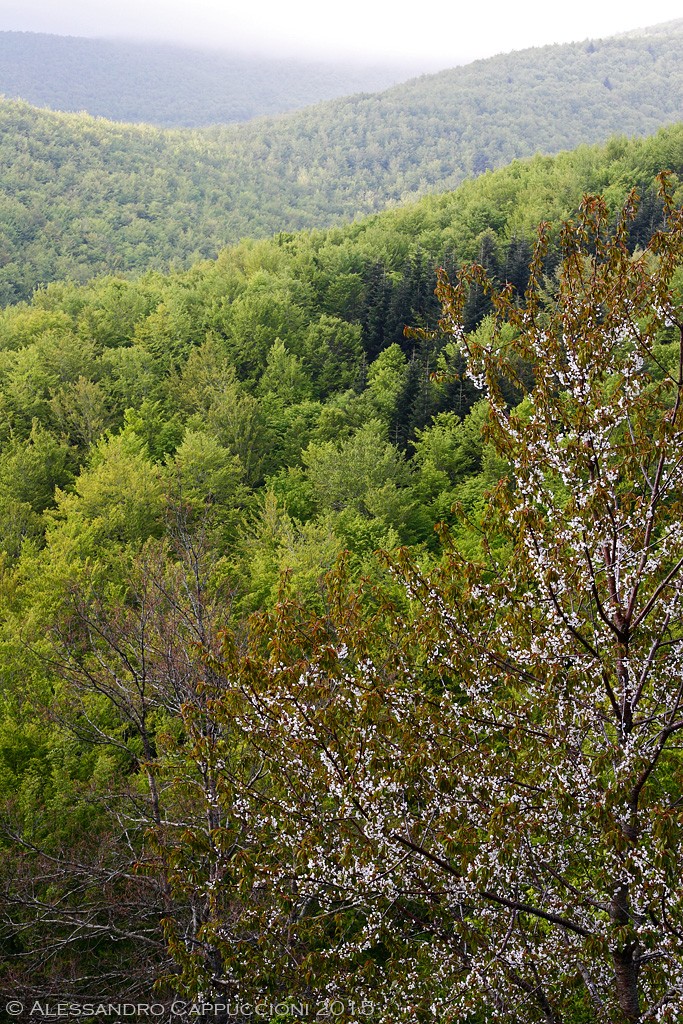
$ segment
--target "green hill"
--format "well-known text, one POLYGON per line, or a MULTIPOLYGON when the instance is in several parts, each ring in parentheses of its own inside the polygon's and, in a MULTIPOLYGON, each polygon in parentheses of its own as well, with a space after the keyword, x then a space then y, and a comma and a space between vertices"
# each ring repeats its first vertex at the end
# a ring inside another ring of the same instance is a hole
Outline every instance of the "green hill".
MULTIPOLYGON (((664 168, 683 174, 683 124, 644 140, 620 140, 551 157, 538 156, 464 183, 455 192, 434 196, 339 227, 242 242, 186 270, 50 284, 25 302, 0 310, 0 964, 7 998, 100 1000, 104 976, 111 992, 151 992, 158 979, 161 1002, 196 963, 173 938, 213 905, 214 891, 201 883, 226 848, 194 842, 193 820, 208 821, 197 773, 197 746, 189 740, 181 715, 192 700, 201 729, 213 710, 214 671, 234 635, 237 650, 246 636, 244 617, 255 609, 284 608, 282 580, 309 611, 327 605, 322 578, 344 548, 348 573, 390 586, 373 550, 406 545, 423 568, 441 558, 434 524, 448 522, 459 550, 477 556, 486 493, 508 468, 481 435, 484 407, 446 335, 406 338, 403 325, 433 326, 439 310, 433 293, 436 262, 452 269, 474 256, 496 280, 524 288, 537 221, 553 222, 547 272, 551 283, 559 220, 575 211, 584 192, 602 191, 611 212, 619 209, 630 186, 639 183, 643 199, 628 239, 631 249, 646 243, 663 218, 653 179, 664 168), (189 848, 197 870, 176 867, 189 848), (158 836, 168 843, 169 860, 159 856, 158 836), (169 893, 167 863, 179 881, 169 893)), ((657 373, 678 372, 678 344, 666 330, 655 361, 657 373)), ((467 329, 479 326, 487 311, 485 297, 474 291, 465 309, 467 329)), ((240 894, 228 873, 219 879, 226 921, 240 894)), ((570 1024, 588 1019, 580 1006, 562 1018, 570 1024)), ((231 692, 232 678, 220 675, 221 692, 231 692)), ((620 410, 626 386, 614 388, 620 410)), ((296 642, 308 642, 308 619, 296 642)))
POLYGON ((332 101, 291 114, 232 127, 179 131, 119 125, 85 116, 49 113, 15 101, 0 103, 0 247, 0 301, 7 303, 26 297, 36 284, 60 278, 83 280, 101 272, 133 272, 189 263, 243 237, 330 225, 423 195, 455 187, 463 179, 539 151, 551 153, 586 142, 602 142, 612 134, 645 135, 678 118, 683 105, 682 20, 663 33, 521 51, 422 78, 379 94, 332 101))
POLYGON ((11 98, 21 98, 37 106, 65 112, 85 112, 117 121, 142 122, 168 127, 192 127, 222 123, 241 122, 260 115, 271 115, 357 92, 379 91, 410 76, 412 69, 395 66, 368 66, 337 62, 318 62, 191 49, 172 45, 80 38, 28 32, 0 32, 0 92, 11 98))

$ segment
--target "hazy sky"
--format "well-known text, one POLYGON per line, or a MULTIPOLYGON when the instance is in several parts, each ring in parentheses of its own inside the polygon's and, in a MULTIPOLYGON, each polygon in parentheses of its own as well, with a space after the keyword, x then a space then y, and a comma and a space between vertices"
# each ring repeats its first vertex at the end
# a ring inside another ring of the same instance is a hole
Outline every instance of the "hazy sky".
POLYGON ((627 0, 608 6, 589 0, 532 4, 523 2, 430 0, 426 3, 404 1, 401 5, 383 0, 207 0, 0 0, 0 29, 54 32, 65 35, 108 36, 165 40, 218 47, 324 56, 353 54, 362 59, 404 59, 442 67, 511 49, 603 36, 683 17, 683 0, 651 0, 649 4, 627 0))

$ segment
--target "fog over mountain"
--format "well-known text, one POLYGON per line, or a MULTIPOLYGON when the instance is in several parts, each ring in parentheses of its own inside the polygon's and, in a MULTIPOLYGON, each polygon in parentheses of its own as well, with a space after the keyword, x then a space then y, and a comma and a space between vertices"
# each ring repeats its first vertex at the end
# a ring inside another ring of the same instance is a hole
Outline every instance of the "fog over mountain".
POLYGON ((113 5, 94 0, 8 0, 0 16, 0 28, 92 37, 134 38, 222 49, 239 49, 276 56, 306 55, 308 59, 341 56, 373 61, 411 58, 423 70, 435 70, 513 49, 607 36, 681 16, 680 4, 674 0, 655 0, 645 9, 633 0, 604 6, 580 0, 570 5, 508 4, 494 0, 485 5, 462 5, 443 0, 434 0, 424 12, 406 6, 389 10, 381 0, 348 0, 343 4, 321 4, 308 0, 291 0, 286 5, 276 0, 263 0, 257 5, 227 5, 221 0, 195 0, 191 8, 182 0, 121 0, 113 5))
POLYGON ((0 93, 9 98, 21 98, 37 106, 68 112, 86 112, 112 120, 182 127, 241 122, 260 115, 276 114, 354 93, 379 91, 411 77, 415 72, 413 64, 364 64, 356 62, 328 62, 202 50, 166 43, 99 40, 29 32, 0 32, 0 93))

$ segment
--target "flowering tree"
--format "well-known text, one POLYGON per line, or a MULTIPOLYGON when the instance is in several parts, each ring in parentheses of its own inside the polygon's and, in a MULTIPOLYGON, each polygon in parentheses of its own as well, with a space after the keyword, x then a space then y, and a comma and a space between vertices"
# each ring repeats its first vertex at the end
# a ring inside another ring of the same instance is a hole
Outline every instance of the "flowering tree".
POLYGON ((406 556, 393 563, 393 596, 349 592, 339 575, 324 619, 307 616, 285 601, 260 624, 248 653, 229 648, 211 708, 219 729, 194 731, 194 755, 217 773, 217 797, 233 816, 223 847, 230 852, 230 869, 199 938, 221 957, 220 972, 208 971, 198 943, 185 969, 187 984, 225 993, 243 991, 247 974, 255 996, 275 991, 337 999, 346 1020, 396 1021, 658 1021, 678 1019, 683 998, 683 760, 683 633, 681 619, 683 556, 683 313, 676 308, 672 284, 683 255, 683 215, 672 205, 663 183, 668 223, 641 255, 631 256, 627 243, 633 196, 614 230, 601 200, 585 199, 577 225, 563 227, 561 265, 553 295, 541 279, 546 232, 541 231, 524 300, 494 288, 481 268, 469 268, 455 287, 441 275, 442 326, 467 356, 468 371, 490 400, 488 437, 510 470, 489 501, 478 561, 464 558, 445 534, 446 553, 438 568, 424 572, 406 556), (460 324, 469 283, 489 291, 494 311, 490 329, 467 338, 460 324), (239 772, 233 771, 236 730, 244 749, 239 772), (523 397, 513 410, 504 399, 508 383, 523 397))

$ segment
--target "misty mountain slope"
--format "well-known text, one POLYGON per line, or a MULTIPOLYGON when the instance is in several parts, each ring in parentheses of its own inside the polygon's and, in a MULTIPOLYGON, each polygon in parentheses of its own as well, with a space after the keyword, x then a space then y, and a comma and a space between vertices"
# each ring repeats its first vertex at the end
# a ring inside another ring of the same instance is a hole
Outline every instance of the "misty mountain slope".
POLYGON ((411 68, 355 65, 347 62, 318 62, 192 49, 172 45, 78 38, 31 32, 0 32, 0 93, 10 98, 19 98, 37 106, 65 112, 85 112, 116 121, 149 123, 167 127, 192 127, 245 121, 257 116, 278 114, 351 93, 378 91, 410 76, 411 68))
POLYGON ((683 19, 671 24, 667 35, 616 38, 530 49, 497 56, 407 82, 377 95, 333 101, 322 108, 303 111, 267 131, 259 124, 245 126, 240 140, 267 140, 270 159, 286 159, 296 143, 295 155, 304 163, 312 187, 327 181, 332 161, 343 170, 352 162, 354 177, 372 192, 398 201, 408 193, 424 192, 435 186, 454 187, 465 177, 539 151, 551 153, 587 142, 597 142, 616 132, 632 135, 650 133, 662 124, 678 120, 683 112, 683 19))
POLYGON ((109 270, 124 273, 186 265, 244 236, 264 237, 275 232, 329 226, 426 194, 453 188, 465 178, 538 152, 549 153, 607 139, 611 134, 646 135, 679 118, 683 109, 682 20, 664 35, 626 38, 521 51, 419 79, 377 95, 332 101, 300 112, 238 126, 188 131, 164 131, 146 126, 119 125, 79 115, 53 114, 8 100, 0 105, 0 302, 25 298, 36 284, 62 278, 81 280, 109 270))

